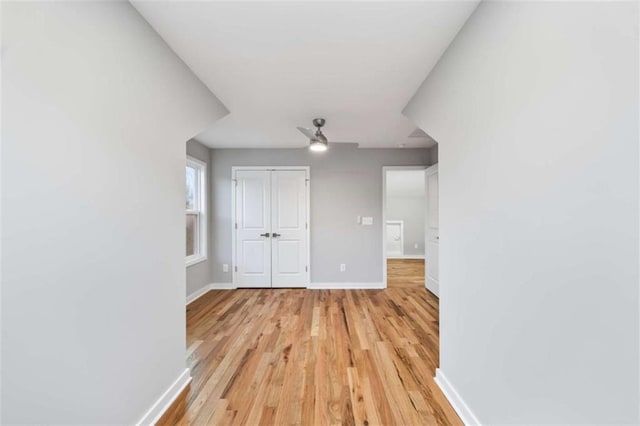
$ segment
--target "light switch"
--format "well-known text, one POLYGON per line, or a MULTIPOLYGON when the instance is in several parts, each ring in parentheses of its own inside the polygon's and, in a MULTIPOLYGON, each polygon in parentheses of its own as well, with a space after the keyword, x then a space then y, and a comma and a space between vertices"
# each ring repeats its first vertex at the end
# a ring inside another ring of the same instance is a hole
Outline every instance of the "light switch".
POLYGON ((371 217, 363 217, 362 220, 362 225, 366 225, 368 226, 373 225, 373 218, 371 217))

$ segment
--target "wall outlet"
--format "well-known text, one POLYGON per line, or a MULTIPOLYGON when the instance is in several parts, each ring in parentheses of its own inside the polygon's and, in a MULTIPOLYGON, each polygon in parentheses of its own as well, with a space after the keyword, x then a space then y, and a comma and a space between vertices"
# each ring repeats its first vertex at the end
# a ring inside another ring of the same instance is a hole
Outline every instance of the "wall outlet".
POLYGON ((225 263, 225 264, 222 265, 223 272, 229 272, 229 265, 225 263))
POLYGON ((346 270, 346 264, 340 264, 340 272, 345 272, 346 270))
POLYGON ((419 247, 418 243, 415 243, 414 246, 415 249, 418 249, 419 247))

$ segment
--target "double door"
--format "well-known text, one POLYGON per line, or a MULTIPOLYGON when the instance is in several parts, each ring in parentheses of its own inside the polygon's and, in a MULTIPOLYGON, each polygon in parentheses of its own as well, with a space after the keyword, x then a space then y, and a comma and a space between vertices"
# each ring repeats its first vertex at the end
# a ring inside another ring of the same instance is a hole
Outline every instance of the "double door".
POLYGON ((274 287, 307 287, 309 283, 309 244, 308 201, 309 192, 308 169, 250 169, 234 170, 235 197, 234 222, 234 284, 238 287, 253 287, 257 288, 274 287))

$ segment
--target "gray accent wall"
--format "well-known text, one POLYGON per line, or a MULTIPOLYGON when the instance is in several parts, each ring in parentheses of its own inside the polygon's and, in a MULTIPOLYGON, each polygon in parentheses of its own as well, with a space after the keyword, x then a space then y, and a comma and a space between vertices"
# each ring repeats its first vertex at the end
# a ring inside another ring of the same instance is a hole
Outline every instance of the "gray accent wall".
MULTIPOLYGON (((186 267, 186 294, 187 296, 206 286, 212 282, 212 273, 211 258, 209 255, 209 251, 212 245, 212 232, 209 231, 212 229, 211 199, 209 187, 207 190, 207 197, 206 201, 207 205, 206 211, 207 221, 207 259, 199 263, 186 267)), ((195 140, 189 140, 186 145, 186 155, 207 163, 207 185, 210 185, 211 179, 210 154, 210 149, 195 140)))
POLYGON ((355 144, 332 144, 326 153, 313 153, 306 149, 211 149, 211 181, 212 243, 209 250, 213 283, 232 283, 232 274, 222 272, 222 264, 227 263, 231 268, 232 254, 232 219, 231 214, 232 166, 311 166, 311 283, 382 283, 382 166, 430 165, 431 152, 427 149, 358 149, 355 144), (373 226, 364 226, 357 223, 357 216, 372 216, 374 221, 373 226), (346 272, 340 272, 338 266, 342 263, 347 264, 346 272))

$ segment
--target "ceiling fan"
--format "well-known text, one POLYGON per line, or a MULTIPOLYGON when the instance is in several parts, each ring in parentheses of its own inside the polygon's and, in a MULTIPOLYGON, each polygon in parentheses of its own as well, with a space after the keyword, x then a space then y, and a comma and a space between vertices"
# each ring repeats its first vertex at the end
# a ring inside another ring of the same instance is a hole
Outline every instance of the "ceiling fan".
POLYGON ((328 141, 326 137, 322 132, 321 129, 325 124, 326 120, 322 118, 316 118, 312 121, 314 127, 316 127, 315 133, 312 129, 301 127, 297 127, 297 129, 310 139, 309 149, 313 151, 320 152, 328 150, 328 141))

